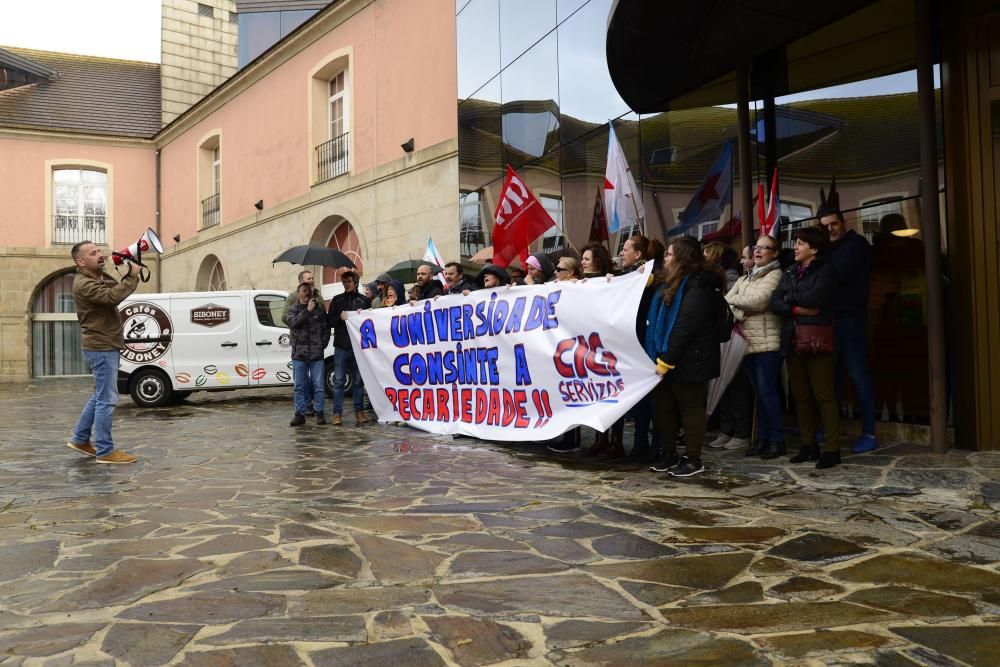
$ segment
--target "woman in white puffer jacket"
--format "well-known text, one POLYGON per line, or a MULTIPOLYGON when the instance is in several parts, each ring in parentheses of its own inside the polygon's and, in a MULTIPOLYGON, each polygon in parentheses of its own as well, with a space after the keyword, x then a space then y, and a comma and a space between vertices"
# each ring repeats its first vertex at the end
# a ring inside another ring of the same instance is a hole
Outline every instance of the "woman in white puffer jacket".
POLYGON ((770 311, 770 297, 779 284, 782 274, 778 259, 779 246, 775 238, 765 235, 760 238, 752 249, 754 265, 750 272, 739 279, 725 297, 749 342, 748 352, 743 363, 755 390, 757 413, 757 437, 745 453, 748 457, 783 449, 783 414, 779 392, 780 368, 783 360, 780 352, 782 319, 770 311))

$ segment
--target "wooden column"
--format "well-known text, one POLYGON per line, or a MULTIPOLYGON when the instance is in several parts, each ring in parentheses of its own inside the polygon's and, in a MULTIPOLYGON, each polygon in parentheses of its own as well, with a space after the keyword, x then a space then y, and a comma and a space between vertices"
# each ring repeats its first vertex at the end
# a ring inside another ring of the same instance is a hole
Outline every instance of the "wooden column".
POLYGON ((946 385, 944 288, 942 279, 938 165, 937 154, 935 97, 933 75, 933 56, 934 50, 931 0, 915 0, 917 48, 917 68, 921 188, 921 227, 924 243, 927 290, 928 358, 931 443, 935 453, 947 452, 947 421, 948 417, 946 385))

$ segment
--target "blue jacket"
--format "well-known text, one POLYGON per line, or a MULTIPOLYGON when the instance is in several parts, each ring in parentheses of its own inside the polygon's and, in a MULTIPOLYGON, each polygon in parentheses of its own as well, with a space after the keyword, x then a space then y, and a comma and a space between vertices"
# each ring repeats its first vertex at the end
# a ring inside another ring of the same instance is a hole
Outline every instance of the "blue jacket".
POLYGON ((864 236, 858 234, 853 230, 849 230, 842 239, 833 245, 829 257, 836 276, 837 286, 833 302, 835 319, 867 319, 871 265, 871 248, 864 236))

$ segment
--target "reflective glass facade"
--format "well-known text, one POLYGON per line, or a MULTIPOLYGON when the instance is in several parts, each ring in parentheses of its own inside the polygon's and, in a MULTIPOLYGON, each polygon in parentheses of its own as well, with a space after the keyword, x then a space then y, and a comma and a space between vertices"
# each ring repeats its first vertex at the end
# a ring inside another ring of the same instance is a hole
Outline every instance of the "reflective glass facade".
MULTIPOLYGON (((662 239, 683 219, 685 210, 711 200, 713 192, 728 191, 713 217, 703 217, 684 233, 739 243, 740 221, 734 218, 733 198, 738 206, 740 177, 736 156, 737 113, 734 105, 686 108, 641 116, 630 111, 611 82, 606 59, 606 33, 612 0, 458 0, 457 8, 459 151, 463 257, 490 245, 493 213, 507 163, 514 167, 550 210, 557 211, 570 244, 549 235, 535 242, 532 251, 566 252, 587 243, 597 191, 603 186, 608 144, 608 120, 612 122, 643 197, 646 235, 662 239), (731 141, 733 158, 724 183, 711 182, 713 167, 731 141)), ((875 265, 870 298, 871 366, 880 420, 920 422, 927 421, 926 298, 919 237, 904 246, 882 226, 887 215, 895 226, 919 227, 919 129, 915 75, 912 71, 776 99, 776 136, 766 136, 761 102, 751 104, 752 186, 766 179, 765 153, 771 140, 778 157, 783 242, 787 243, 794 228, 815 224, 822 189, 835 176, 848 227, 870 240, 876 262, 883 262, 887 254, 914 258, 909 264, 875 265)), ((857 414, 849 383, 842 396, 844 415, 857 414)), ((613 255, 633 229, 610 234, 613 255)))

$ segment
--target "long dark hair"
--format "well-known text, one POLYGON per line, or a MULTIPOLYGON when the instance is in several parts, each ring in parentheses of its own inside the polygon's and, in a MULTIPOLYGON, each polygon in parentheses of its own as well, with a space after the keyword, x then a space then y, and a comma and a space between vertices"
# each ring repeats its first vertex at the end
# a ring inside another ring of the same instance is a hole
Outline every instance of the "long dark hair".
POLYGON ((674 237, 667 242, 667 249, 673 248, 674 260, 669 266, 665 263, 658 279, 661 297, 665 304, 670 304, 676 292, 684 278, 705 268, 705 260, 700 245, 697 240, 690 237, 674 237))

